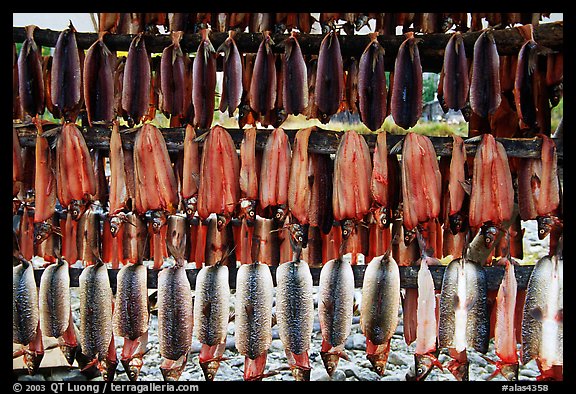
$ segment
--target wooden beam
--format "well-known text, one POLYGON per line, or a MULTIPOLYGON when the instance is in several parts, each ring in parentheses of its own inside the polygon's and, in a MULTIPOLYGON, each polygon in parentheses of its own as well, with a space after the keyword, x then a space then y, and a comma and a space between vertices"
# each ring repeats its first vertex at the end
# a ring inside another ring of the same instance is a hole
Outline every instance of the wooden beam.
MULTIPOLYGON (((418 266, 399 266, 401 288, 417 288, 418 266)), ((484 267, 486 274, 488 290, 498 290, 504 273, 504 267, 494 266, 489 267, 484 267)), ((535 265, 516 265, 515 272, 518 289, 526 289, 530 275, 535 265)), ((430 271, 434 281, 435 289, 440 290, 444 273, 446 266, 441 265, 437 266, 429 266, 430 271)), ((356 288, 362 288, 365 269, 367 265, 353 265, 354 280, 356 288)), ((161 271, 147 268, 147 285, 149 289, 156 289, 158 281, 158 273, 161 271)), ((83 268, 70 268, 70 287, 79 287, 79 277, 82 272, 83 268)), ((186 274, 192 289, 194 290, 199 269, 186 269, 186 274)), ((116 280, 119 269, 108 269, 109 278, 112 289, 116 291, 116 280)), ((310 268, 313 280, 313 285, 318 287, 321 268, 310 268)), ((44 269, 35 269, 34 273, 37 286, 39 286, 44 269)), ((235 270, 231 270, 229 282, 232 288, 236 289, 236 283, 235 270)), ((269 266, 273 279, 274 286, 276 286, 276 272, 277 266, 269 266)))
MULTIPOLYGON (((541 149, 541 138, 536 137, 532 138, 495 138, 502 143, 509 157, 534 158, 539 158, 541 149)), ((324 154, 334 154, 342 137, 345 132, 322 129, 316 126, 309 139, 308 152, 324 154)), ((99 126, 81 129, 88 147, 105 151, 109 151, 109 142, 111 130, 105 127, 99 126)), ((161 128, 160 130, 164 137, 169 152, 177 152, 182 150, 185 132, 185 128, 161 128)), ((17 129, 21 147, 35 147, 36 128, 32 125, 19 125, 17 129)), ((452 137, 429 137, 432 142, 438 156, 450 156, 452 152, 452 137)), ((260 150, 264 149, 270 129, 258 129, 256 144, 256 149, 260 150)), ((126 132, 121 134, 123 145, 126 149, 132 150, 136 132, 126 132)), ((243 129, 227 129, 231 135, 236 147, 239 148, 244 133, 243 129)), ((479 141, 478 139, 465 140, 466 151, 468 155, 474 155, 479 141)), ((387 145, 389 150, 402 140, 403 135, 387 134, 387 145)), ((375 145, 377 134, 363 134, 372 153, 375 145)), ((563 159, 563 137, 553 139, 557 146, 557 154, 559 159, 563 159)), ((292 145, 297 130, 284 129, 292 145)), ((60 126, 55 124, 52 128, 45 125, 43 130, 47 131, 60 126)), ((197 132, 198 136, 207 130, 197 132)))
MULTIPOLYGON (((439 33, 425 35, 416 34, 423 39, 418 46, 424 72, 440 72, 445 48, 451 34, 439 33)), ((543 23, 534 27, 534 37, 536 42, 543 46, 559 52, 563 52, 563 21, 550 23, 543 23)), ((516 28, 506 28, 493 31, 499 55, 516 55, 525 41, 516 28)), ((339 35, 341 52, 344 57, 355 56, 359 58, 369 41, 369 35, 339 35)), ((392 70, 398 49, 405 37, 401 35, 388 36, 382 35, 377 38, 385 50, 385 67, 388 72, 392 70)), ((262 33, 243 33, 234 36, 240 53, 256 53, 262 39, 262 33)), ((319 34, 307 34, 301 33, 298 38, 303 54, 308 55, 317 55, 319 50, 323 35, 319 34)), ((157 35, 146 35, 144 39, 149 53, 160 53, 171 44, 170 34, 159 34, 157 35)), ((107 34, 103 39, 109 49, 119 51, 127 51, 134 35, 107 34)), ((34 39, 39 46, 55 47, 60 31, 39 28, 34 30, 34 39)), ((201 41, 201 35, 198 33, 184 35, 180 44, 183 50, 188 53, 192 53, 196 51, 201 41)), ((98 38, 98 33, 75 33, 79 48, 88 49, 98 38)), ((467 57, 472 57, 474 44, 481 31, 463 33, 467 57)), ((284 53, 283 41, 290 35, 286 34, 271 34, 274 44, 271 49, 276 53, 284 53)), ((228 32, 212 32, 209 37, 214 47, 218 48, 228 36, 228 32)), ((25 27, 13 27, 13 41, 17 43, 23 42, 26 38, 25 27)))

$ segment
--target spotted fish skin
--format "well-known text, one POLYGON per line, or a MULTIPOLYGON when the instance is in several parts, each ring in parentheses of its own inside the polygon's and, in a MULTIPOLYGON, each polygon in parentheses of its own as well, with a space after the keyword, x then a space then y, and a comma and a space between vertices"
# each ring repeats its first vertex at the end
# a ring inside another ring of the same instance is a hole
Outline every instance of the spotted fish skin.
POLYGON ((13 268, 13 342, 26 345, 32 342, 36 336, 39 319, 38 298, 34 277, 32 264, 24 261, 13 268))
POLYGON ((40 325, 43 335, 57 338, 62 336, 65 332, 69 325, 70 307, 70 279, 68 265, 64 260, 59 260, 57 263, 49 265, 44 271, 40 281, 39 296, 40 318, 40 325))
POLYGON ((485 270, 481 265, 465 259, 455 259, 448 266, 445 271, 442 284, 440 303, 439 331, 438 336, 440 348, 455 348, 458 353, 468 348, 472 348, 481 353, 487 353, 489 342, 489 316, 487 306, 487 287, 485 270))
POLYGON ((195 322, 194 326, 196 338, 203 344, 212 346, 226 341, 227 328, 229 311, 229 300, 230 290, 228 280, 228 268, 226 265, 217 264, 203 267, 199 272, 196 281, 194 307, 194 314, 195 322))
POLYGON ((116 336, 134 340, 140 337, 148 331, 148 323, 149 317, 148 308, 147 285, 147 270, 145 266, 139 263, 124 265, 118 273, 117 280, 117 287, 114 311, 113 316, 113 331, 116 336))
POLYGON ((90 360, 97 357, 100 361, 104 360, 107 355, 112 336, 112 291, 109 280, 107 268, 104 264, 99 263, 84 268, 79 278, 80 306, 80 342, 82 353, 90 360))

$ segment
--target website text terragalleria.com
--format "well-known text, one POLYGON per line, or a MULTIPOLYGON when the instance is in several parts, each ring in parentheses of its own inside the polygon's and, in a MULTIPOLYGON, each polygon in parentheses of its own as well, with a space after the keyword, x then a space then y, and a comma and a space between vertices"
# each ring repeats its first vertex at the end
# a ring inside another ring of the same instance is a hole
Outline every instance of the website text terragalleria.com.
POLYGON ((97 384, 93 383, 65 382, 55 382, 48 384, 34 384, 25 382, 13 384, 13 391, 17 393, 24 392, 46 392, 50 391, 56 394, 64 392, 87 392, 96 394, 113 393, 136 393, 140 394, 144 392, 199 392, 199 385, 195 384, 187 384, 180 382, 176 384, 165 382, 139 382, 136 384, 129 384, 106 382, 97 384))

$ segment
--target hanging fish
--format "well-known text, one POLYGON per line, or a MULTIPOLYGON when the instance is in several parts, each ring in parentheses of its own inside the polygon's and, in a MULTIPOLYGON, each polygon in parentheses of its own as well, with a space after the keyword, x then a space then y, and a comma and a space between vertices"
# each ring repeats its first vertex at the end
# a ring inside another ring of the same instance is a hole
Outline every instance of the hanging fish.
POLYGON ((223 355, 226 345, 227 329, 228 323, 230 290, 228 280, 228 267, 218 262, 213 265, 203 267, 198 273, 196 280, 194 306, 194 335, 201 344, 199 356, 199 361, 205 377, 209 381, 214 380, 221 361, 225 359, 223 355))
POLYGON ((244 137, 240 146, 240 160, 241 164, 239 176, 239 185, 241 193, 241 197, 239 202, 240 208, 239 218, 245 218, 249 223, 253 223, 256 219, 256 206, 258 198, 258 182, 260 170, 257 160, 255 147, 256 143, 257 132, 256 128, 244 129, 244 137))
POLYGON ((24 362, 28 369, 29 374, 35 374, 39 367, 44 354, 42 343, 39 317, 38 294, 34 277, 33 268, 32 264, 25 258, 19 257, 19 264, 13 267, 13 342, 24 346, 24 362))
POLYGON ((358 62, 355 57, 350 57, 344 61, 345 81, 345 85, 346 107, 349 112, 353 114, 357 114, 359 112, 358 108, 359 94, 359 77, 358 62))
POLYGON ((230 221, 239 198, 239 180, 240 164, 234 143, 228 131, 221 126, 215 125, 208 133, 204 143, 200 171, 200 182, 198 192, 198 203, 197 207, 199 216, 203 220, 207 219, 209 215, 213 213, 219 216, 219 222, 218 229, 221 230, 230 221))
POLYGON ((235 342, 238 352, 245 356, 244 369, 244 381, 260 380, 265 376, 264 372, 266 365, 267 353, 272 340, 272 317, 273 295, 273 283, 270 271, 267 265, 256 261, 250 264, 243 264, 238 268, 236 281, 237 285, 236 291, 235 318, 235 342))
POLYGON ((240 104, 243 91, 242 80, 243 74, 242 60, 234 39, 235 33, 233 30, 229 30, 229 36, 216 51, 219 52, 224 52, 223 67, 223 75, 222 90, 219 109, 222 112, 228 111, 229 116, 232 117, 236 109, 240 104))
POLYGON ((299 45, 296 32, 292 31, 290 36, 284 42, 285 48, 285 52, 282 57, 282 70, 283 76, 282 80, 283 86, 282 90, 283 96, 282 98, 283 106, 287 114, 292 114, 296 115, 303 113, 308 104, 308 92, 307 94, 308 81, 306 64, 299 45))
POLYGON ((215 99, 216 75, 216 52, 209 39, 207 29, 201 30, 202 39, 196 53, 196 56, 193 63, 193 72, 192 99, 194 110, 194 119, 193 123, 195 127, 206 129, 211 127, 214 113, 215 99))
POLYGON ((189 114, 190 108, 190 88, 192 76, 190 72, 190 65, 191 61, 189 57, 183 53, 180 42, 184 34, 184 31, 173 31, 171 34, 172 44, 168 46, 162 51, 160 70, 161 78, 162 110, 173 117, 179 119, 185 119, 189 114))
POLYGON ((13 128, 13 134, 12 138, 13 146, 12 154, 13 168, 12 174, 13 180, 13 197, 17 197, 19 193, 23 183, 24 179, 24 164, 20 142, 18 134, 15 128, 13 128))
POLYGON ((194 321, 193 316, 193 300, 191 288, 184 267, 183 250, 173 248, 170 244, 169 248, 172 255, 176 257, 176 262, 173 266, 162 269, 158 275, 158 297, 157 301, 158 317, 158 334, 160 350, 160 354, 163 359, 160 369, 165 381, 175 381, 179 379, 186 365, 188 354, 191 348, 194 321), (173 296, 178 293, 178 297, 173 296))
POLYGON ((147 114, 148 111, 151 85, 151 71, 150 62, 143 35, 139 32, 131 42, 124 69, 121 98, 121 107, 135 124, 140 123, 147 114))
POLYGON ((377 33, 371 33, 370 38, 370 42, 363 52, 359 62, 358 70, 358 91, 360 115, 362 121, 370 130, 375 131, 381 127, 386 117, 387 109, 387 99, 386 78, 384 64, 384 49, 377 40, 377 33))
POLYGON ((452 154, 449 169, 449 176, 448 187, 449 201, 448 218, 450 230, 453 235, 463 231, 467 228, 467 212, 464 211, 468 202, 468 198, 463 185, 467 181, 468 173, 466 149, 462 138, 458 136, 453 136, 452 154))
POLYGON ((57 194, 58 200, 63 207, 77 207, 72 210, 74 220, 78 220, 85 207, 87 202, 91 200, 96 191, 96 180, 94 172, 94 167, 86 143, 82 134, 75 124, 67 122, 63 126, 57 141, 56 148, 56 168, 57 194))
POLYGON ((362 301, 360 315, 360 325, 363 333, 366 337, 366 347, 367 357, 378 374, 383 377, 390 350, 390 342, 398 324, 398 312, 400 305, 400 276, 397 264, 388 252, 371 260, 366 268, 363 281, 362 292, 362 301))
POLYGON ((322 337, 321 356, 328 375, 332 376, 337 367, 340 358, 349 359, 344 350, 345 342, 351 331, 354 300, 354 276, 350 262, 339 259, 333 259, 323 265, 320 273, 319 286, 318 313, 322 337))
POLYGON ((489 318, 487 306, 487 293, 486 274, 484 268, 479 264, 463 258, 453 260, 447 267, 444 273, 441 291, 438 340, 440 348, 450 348, 457 356, 451 353, 452 358, 447 367, 458 380, 468 380, 468 361, 466 355, 466 349, 472 348, 481 353, 487 353, 489 342, 489 318))
POLYGON ((311 367, 309 362, 308 353, 312 333, 314 317, 314 304, 312 294, 312 278, 307 261, 292 261, 280 264, 276 271, 277 286, 276 291, 276 313, 280 338, 285 348, 286 356, 295 380, 300 381, 309 381, 311 367))
POLYGON ((464 41, 461 33, 457 31, 451 37, 446 47, 444 56, 443 67, 444 76, 442 89, 443 93, 443 98, 447 108, 457 111, 465 107, 468 96, 469 87, 468 68, 468 64, 465 51, 464 41))
POLYGON ((402 150, 402 176, 403 224, 408 231, 413 230, 417 225, 438 217, 440 211, 441 177, 435 150, 429 138, 413 132, 409 132, 404 139, 402 150))
POLYGON ((263 154, 260 174, 259 195, 259 203, 261 208, 265 209, 269 206, 276 211, 274 215, 277 220, 282 224, 287 213, 288 195, 288 188, 290 176, 291 158, 291 149, 288 137, 282 128, 276 128, 271 133, 268 138, 263 154))
POLYGON ((68 265, 64 260, 59 259, 57 263, 51 264, 45 268, 40 281, 39 293, 40 319, 40 326, 44 335, 56 338, 63 336, 69 325, 70 307, 70 279, 68 265))
POLYGON ((331 30, 323 39, 320 45, 315 82, 314 98, 318 113, 318 118, 323 124, 328 123, 330 117, 337 112, 344 97, 345 92, 343 63, 338 36, 335 30, 331 30))
POLYGON ((126 225, 122 226, 122 254, 123 258, 122 263, 125 264, 130 263, 135 264, 140 259, 145 258, 146 254, 145 252, 146 247, 148 230, 144 221, 136 212, 128 212, 125 216, 126 225))
POLYGON ((563 259, 557 255, 552 257, 545 256, 537 262, 531 274, 528 284, 522 322, 522 364, 527 364, 530 360, 535 359, 541 374, 537 380, 563 380, 563 259))
POLYGON ((192 125, 188 124, 185 130, 185 134, 183 146, 183 165, 182 178, 181 193, 186 214, 189 219, 193 218, 197 209, 198 191, 200 180, 200 166, 201 160, 199 150, 198 142, 195 142, 196 134, 192 125))
POLYGON ((109 153, 110 179, 110 193, 108 214, 111 222, 111 232, 114 237, 118 234, 122 222, 119 217, 120 213, 127 209, 127 204, 130 197, 128 193, 127 182, 127 174, 125 164, 124 150, 122 146, 122 142, 119 130, 119 125, 118 121, 114 120, 110 138, 109 153))
POLYGON ((249 103, 252 110, 261 115, 265 115, 269 112, 274 109, 276 101, 276 87, 277 89, 275 58, 272 48, 273 42, 268 31, 264 31, 262 40, 257 52, 249 88, 249 103))
POLYGON ((82 73, 80 57, 75 35, 76 31, 71 22, 69 28, 62 31, 59 36, 54 51, 51 75, 51 95, 54 106, 58 108, 67 122, 74 122, 82 105, 82 73))
POLYGON ((419 39, 415 37, 413 31, 405 34, 406 38, 400 46, 398 52, 395 63, 390 106, 393 119, 395 124, 405 129, 408 129, 416 124, 422 113, 422 70, 418 48, 419 39))
POLYGON ((96 264, 85 267, 79 277, 80 309, 80 338, 81 354, 90 360, 89 365, 97 365, 105 380, 113 378, 115 367, 111 361, 115 359, 115 348, 109 349, 113 340, 112 323, 113 300, 107 268, 100 259, 96 264), (113 356, 109 353, 112 349, 113 356))
POLYGON ((112 318, 113 330, 115 335, 124 339, 121 361, 130 381, 136 381, 143 364, 143 356, 146 350, 149 318, 147 282, 147 268, 140 262, 124 265, 119 271, 117 277, 117 286, 114 310, 112 318))
POLYGON ((474 45, 474 49, 469 97, 472 111, 483 118, 494 113, 501 103, 501 94, 499 70, 499 58, 496 44, 494 40, 492 29, 487 29, 478 37, 474 45))
POLYGON ((35 192, 34 217, 34 223, 42 223, 51 219, 55 212, 56 202, 56 180, 54 174, 54 161, 52 152, 47 139, 43 134, 41 122, 39 120, 35 122, 37 129, 37 133, 35 147, 35 155, 34 188, 35 192))
POLYGON ((310 162, 308 150, 308 141, 313 128, 305 128, 298 131, 294 139, 294 148, 291 163, 290 176, 288 186, 288 207, 290 210, 292 218, 296 219, 297 223, 304 225, 309 224, 309 212, 312 194, 312 184, 313 180, 310 179, 309 170, 310 162))
POLYGON ((104 33, 101 33, 98 39, 91 46, 86 53, 83 72, 83 92, 88 120, 91 126, 95 122, 103 122, 108 123, 112 121, 114 117, 114 68, 117 62, 116 57, 108 48, 104 42, 104 33))
POLYGON ((278 266, 280 259, 280 251, 278 231, 275 219, 269 219, 258 216, 256 216, 252 240, 251 261, 256 261, 271 266, 278 266))
POLYGON ((372 211, 376 222, 380 228, 385 228, 390 226, 392 218, 391 200, 389 204, 389 188, 393 188, 392 179, 389 179, 388 162, 387 135, 386 131, 381 131, 377 136, 373 157, 373 164, 370 182, 370 189, 373 200, 373 206, 372 211))
POLYGON ((491 134, 484 134, 478 148, 474 160, 472 184, 472 191, 470 199, 469 222, 470 226, 476 229, 489 222, 494 226, 498 226, 512 217, 514 202, 514 192, 507 154, 502 144, 496 140, 491 134))
POLYGON ((355 131, 349 130, 344 133, 336 152, 334 168, 334 179, 332 201, 334 215, 334 219, 341 222, 349 219, 357 222, 363 220, 364 216, 369 212, 371 205, 370 180, 372 172, 372 165, 368 146, 365 139, 355 131))
POLYGON ((148 123, 141 127, 138 131, 134 141, 134 163, 135 189, 135 208, 138 213, 143 214, 150 210, 165 210, 171 214, 175 212, 178 204, 177 184, 174 174, 164 138, 159 129, 152 124, 148 123))
POLYGON ((18 70, 18 80, 19 98, 23 111, 33 117, 44 114, 45 104, 45 92, 42 68, 41 50, 37 45, 33 37, 34 31, 37 26, 29 25, 26 28, 26 38, 23 43, 18 58, 17 68, 18 70))

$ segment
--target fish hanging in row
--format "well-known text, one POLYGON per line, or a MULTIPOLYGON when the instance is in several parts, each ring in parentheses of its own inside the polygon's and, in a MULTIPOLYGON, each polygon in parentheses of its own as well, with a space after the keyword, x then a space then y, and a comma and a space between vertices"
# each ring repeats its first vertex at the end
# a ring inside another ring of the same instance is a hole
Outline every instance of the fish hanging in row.
POLYGON ((110 51, 104 42, 104 34, 100 34, 98 39, 94 42, 87 51, 84 62, 83 79, 83 92, 88 120, 91 126, 95 122, 103 122, 108 123, 112 121, 115 115, 114 110, 114 68, 117 62, 116 55, 110 51))
POLYGON ((44 80, 42 70, 41 48, 37 46, 33 36, 36 26, 29 24, 26 28, 26 38, 23 43, 19 54, 17 64, 18 76, 19 98, 23 111, 33 117, 44 114, 45 104, 45 93, 44 80))
POLYGON ((202 38, 193 63, 192 103, 194 108, 194 119, 193 123, 195 127, 205 129, 210 128, 213 119, 216 81, 216 52, 209 39, 208 34, 208 30, 204 29, 201 32, 202 38))
POLYGON ((234 40, 234 33, 230 29, 228 37, 217 50, 217 52, 224 52, 223 67, 223 74, 222 91, 220 100, 219 109, 222 112, 228 111, 229 116, 232 117, 234 112, 240 104, 243 92, 242 79, 242 63, 241 56, 234 40))
POLYGON ((142 122, 147 115, 150 95, 151 77, 151 70, 149 56, 146 48, 144 36, 140 33, 131 41, 126 60, 123 74, 121 107, 135 124, 142 122))
POLYGON ((375 131, 381 127, 387 114, 387 99, 386 78, 384 64, 384 49, 378 41, 376 34, 371 34, 371 38, 370 42, 363 52, 360 58, 358 68, 358 85, 359 111, 362 121, 370 130, 375 131))
POLYGON ((192 105, 190 98, 192 94, 192 62, 189 57, 184 54, 180 45, 183 35, 183 31, 171 32, 172 43, 163 50, 161 58, 161 75, 162 109, 164 112, 180 120, 184 120, 191 117, 192 105))
POLYGON ((317 117, 323 123, 328 123, 330 117, 337 112, 344 97, 344 86, 343 63, 338 36, 335 30, 331 30, 323 39, 321 43, 318 55, 314 94, 315 103, 318 111, 317 117))

